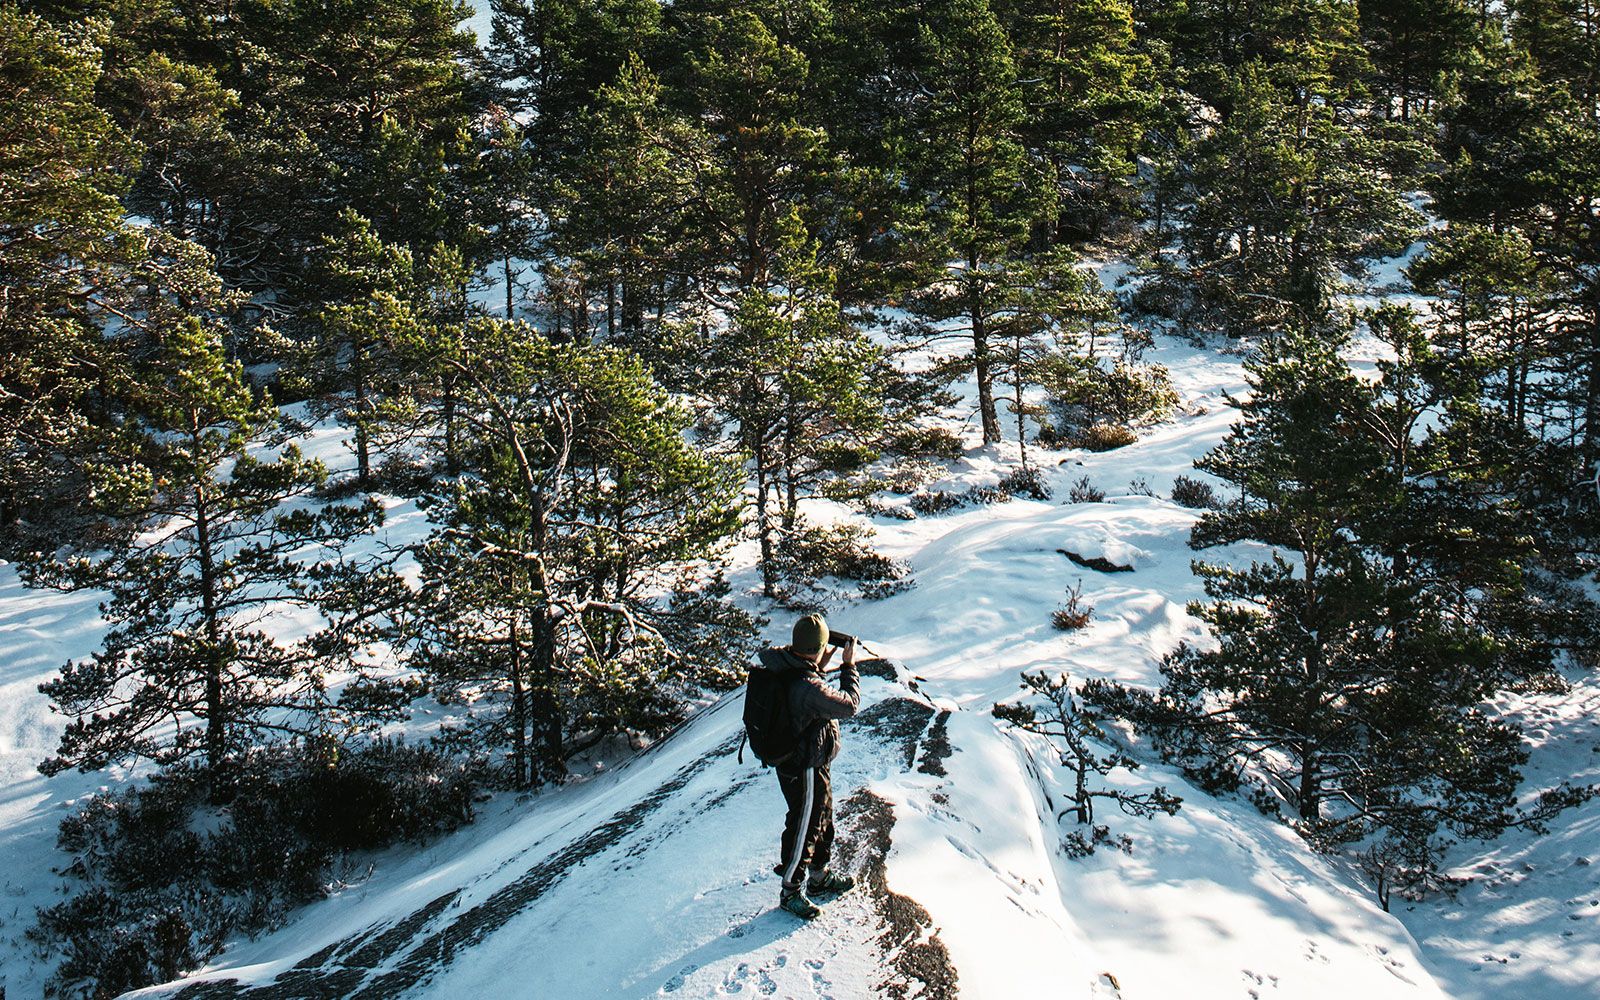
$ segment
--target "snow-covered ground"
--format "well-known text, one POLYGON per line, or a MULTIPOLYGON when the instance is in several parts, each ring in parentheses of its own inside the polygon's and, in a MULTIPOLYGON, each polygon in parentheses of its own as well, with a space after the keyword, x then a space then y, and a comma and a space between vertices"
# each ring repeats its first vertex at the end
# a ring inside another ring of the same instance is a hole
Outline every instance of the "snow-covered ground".
MULTIPOLYGON (((1457 901, 1400 902, 1386 915, 1348 867, 1319 855, 1242 800, 1207 796, 1156 762, 1119 782, 1165 785, 1185 800, 1176 817, 1107 819, 1135 848, 1074 861, 1060 850, 1061 773, 1043 740, 1009 730, 990 715, 992 703, 1016 695, 1021 671, 1040 669, 1154 685, 1159 656, 1200 629, 1183 607, 1200 594, 1185 540, 1196 515, 1166 499, 1173 479, 1223 436, 1233 416, 1223 397, 1246 388, 1237 356, 1165 343, 1149 357, 1168 366, 1182 397, 1181 413, 1117 452, 1044 452, 1056 500, 1009 502, 905 522, 876 518, 878 547, 911 565, 917 586, 888 599, 832 609, 830 618, 901 669, 900 679, 867 682, 868 719, 851 730, 835 776, 839 803, 855 798, 847 827, 860 864, 874 864, 868 842, 879 844, 882 887, 848 894, 810 926, 771 911, 781 800, 772 777, 730 753, 740 727, 736 701, 724 698, 641 758, 550 794, 493 801, 477 824, 424 848, 388 852, 371 878, 299 913, 281 931, 229 947, 204 978, 279 985, 276 995, 503 995, 512 990, 548 997, 870 996, 897 982, 914 995, 949 995, 917 981, 912 953, 950 963, 963 997, 1514 997, 1536 1000, 1600 995, 1600 808, 1566 813, 1547 836, 1515 834, 1493 844, 1458 846, 1451 860, 1470 879, 1457 901), (1095 617, 1084 631, 1053 630, 1048 614, 1078 580, 1095 617), (1133 572, 1101 573, 1069 563, 1060 549, 1132 565, 1133 572), (1085 476, 1108 494, 1105 503, 1066 503, 1069 485, 1085 476), (869 817, 888 804, 893 825, 874 842, 869 817)), ((90 652, 100 634, 93 597, 27 591, 0 565, 0 961, 8 1000, 38 996, 48 967, 23 938, 35 906, 60 897, 53 832, 70 800, 127 774, 39 776, 33 766, 52 750, 63 724, 35 689, 65 659, 90 652)), ((1526 790, 1600 778, 1600 681, 1575 675, 1573 692, 1518 699, 1534 754, 1526 790)), ((968 453, 934 489, 993 482, 1015 462, 1010 447, 968 453)), ((818 500, 809 513, 820 520, 862 516, 818 500)), ((337 431, 320 431, 310 446, 339 459, 337 431)), ((734 582, 753 583, 748 552, 739 551, 734 582)), ((397 526, 419 516, 397 508, 397 526)))

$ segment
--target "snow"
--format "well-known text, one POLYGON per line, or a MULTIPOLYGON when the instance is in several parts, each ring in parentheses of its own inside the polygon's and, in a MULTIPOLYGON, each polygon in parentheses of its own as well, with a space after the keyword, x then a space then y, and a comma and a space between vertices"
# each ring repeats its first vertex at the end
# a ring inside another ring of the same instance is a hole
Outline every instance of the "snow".
MULTIPOLYGON (((1180 642, 1206 639, 1185 604, 1202 596, 1186 539, 1197 514, 1165 499, 1174 480, 1223 436, 1234 415, 1225 400, 1246 390, 1239 356, 1165 342, 1146 357, 1169 367, 1182 400, 1178 417, 1144 430, 1137 444, 1102 454, 1030 450, 1056 492, 1053 501, 1016 500, 905 522, 873 518, 880 550, 910 564, 917 586, 892 598, 831 609, 830 620, 903 669, 902 682, 866 680, 868 704, 910 699, 943 717, 951 752, 939 760, 925 728, 913 767, 890 736, 853 728, 835 770, 836 802, 867 789, 893 807, 886 888, 920 903, 932 924, 919 933, 947 948, 963 997, 1521 998, 1551 1000, 1593 995, 1600 978, 1600 810, 1592 805, 1560 816, 1547 836, 1519 830, 1494 843, 1458 845, 1450 861, 1471 880, 1456 900, 1401 901, 1386 915, 1348 865, 1320 855, 1240 798, 1209 796, 1157 762, 1111 779, 1134 789, 1162 785, 1184 799, 1178 815, 1138 821, 1112 811, 1096 818, 1133 841, 1131 855, 1105 848, 1085 860, 1063 854, 1065 772, 1043 739, 1011 730, 990 715, 992 703, 1017 696, 1022 671, 1043 670, 1154 686, 1159 658, 1180 642), (1093 619, 1077 633, 1056 632, 1048 616, 1078 582, 1093 619), (1084 475, 1108 494, 1104 503, 1066 503, 1067 488, 1084 475), (1061 550, 1134 568, 1107 574, 1070 563, 1061 550)), ((396 976, 396 995, 451 997, 519 992, 560 998, 755 995, 859 997, 877 994, 886 974, 883 916, 863 889, 843 896, 810 926, 776 911, 775 845, 783 804, 771 776, 730 754, 740 723, 734 697, 706 707, 670 739, 636 759, 539 796, 497 796, 474 825, 429 845, 381 854, 373 876, 301 911, 280 931, 231 945, 202 976, 264 984, 326 947, 392 924, 445 898, 368 976, 396 976), (406 957, 430 966, 412 980, 406 957)), ((23 938, 35 907, 59 898, 53 831, 71 800, 130 774, 39 776, 33 766, 51 751, 64 723, 35 690, 63 661, 92 651, 100 635, 95 596, 28 591, 0 565, 0 960, 8 1000, 39 997, 48 968, 23 938)), ((1560 781, 1600 781, 1600 680, 1573 670, 1570 691, 1507 699, 1530 732, 1529 796, 1560 781)), ((969 451, 933 489, 992 483, 1016 464, 1014 444, 969 451)), ((305 447, 340 468, 350 464, 340 430, 318 427, 305 447)), ((419 532, 423 515, 405 504, 392 509, 389 532, 419 532)), ((844 506, 815 500, 807 515, 817 521, 864 519, 844 506)), ((733 583, 749 590, 755 579, 747 544, 737 549, 733 583)), ((1206 559, 1258 558, 1267 550, 1246 544, 1206 553, 1206 559)))

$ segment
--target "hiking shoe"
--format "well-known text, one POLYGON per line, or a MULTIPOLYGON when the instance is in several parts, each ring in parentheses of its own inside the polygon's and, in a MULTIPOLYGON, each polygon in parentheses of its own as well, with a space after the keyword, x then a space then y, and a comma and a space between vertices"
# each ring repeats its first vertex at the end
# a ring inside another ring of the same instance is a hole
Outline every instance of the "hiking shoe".
POLYGON ((846 892, 855 886, 856 882, 854 876, 827 871, 811 876, 806 885, 807 892, 813 895, 826 894, 836 894, 846 892))
POLYGON ((806 896, 804 892, 798 889, 785 889, 780 892, 780 908, 804 920, 810 920, 816 918, 821 913, 821 909, 806 896))

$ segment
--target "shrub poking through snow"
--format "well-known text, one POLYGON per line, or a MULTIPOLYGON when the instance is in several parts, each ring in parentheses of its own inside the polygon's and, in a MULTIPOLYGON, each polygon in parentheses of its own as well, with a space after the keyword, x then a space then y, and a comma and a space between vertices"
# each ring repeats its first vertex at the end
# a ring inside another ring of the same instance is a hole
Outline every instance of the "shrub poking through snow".
POLYGON ((885 480, 859 474, 828 480, 817 487, 817 496, 842 503, 858 503, 885 489, 888 484, 885 480))
POLYGON ((996 486, 976 486, 971 488, 964 494, 963 499, 967 504, 986 506, 1008 502, 1014 497, 1002 486, 996 486))
POLYGON ((59 848, 72 859, 61 871, 76 883, 73 896, 41 910, 29 937, 65 957, 48 986, 54 996, 108 997, 177 977, 215 956, 229 938, 278 926, 292 907, 323 897, 348 874, 337 871, 349 852, 378 849, 400 840, 423 840, 470 821, 479 767, 425 747, 382 739, 365 745, 297 744, 255 751, 238 759, 232 799, 225 808, 213 807, 206 772, 198 763, 179 764, 136 789, 88 796, 60 825, 59 848))
POLYGON ((1052 498, 1052 490, 1046 481, 1042 470, 1032 465, 1011 470, 1000 482, 1000 487, 1013 496, 1024 496, 1041 501, 1046 501, 1052 498))
POLYGON ((1105 492, 1093 485, 1088 476, 1087 474, 1072 484, 1068 495, 1069 503, 1096 503, 1103 502, 1106 497, 1105 492))
POLYGON ((1131 355, 1143 347, 1131 340, 1124 343, 1127 354, 1123 359, 1111 361, 1065 352, 1052 355, 1042 360, 1038 367, 1040 380, 1046 389, 1061 424, 1067 427, 1084 427, 1099 423, 1130 425, 1159 420, 1172 411, 1179 401, 1165 366, 1139 364, 1131 355))
POLYGON ((1144 477, 1137 477, 1130 482, 1128 489, 1130 495, 1144 496, 1153 498, 1156 494, 1144 477))
POLYGON ((887 504, 875 498, 869 497, 858 503, 858 509, 864 514, 871 517, 886 517, 903 521, 917 520, 917 513, 908 506, 887 504))
POLYGON ((1056 449, 1071 447, 1070 435, 1066 433, 1052 421, 1041 417, 1035 439, 1036 443, 1045 448, 1056 449))
POLYGON ((1020 702, 995 704, 992 714, 1018 728, 1047 737, 1058 752, 1060 765, 1070 772, 1069 806, 1058 815, 1058 821, 1068 816, 1081 828, 1067 832, 1062 843, 1063 852, 1075 858, 1092 854, 1097 846, 1110 844, 1131 853, 1131 840, 1125 836, 1115 837, 1107 827, 1095 824, 1095 800, 1109 800, 1127 815, 1146 819, 1158 813, 1173 815, 1181 808, 1181 799, 1159 786, 1143 792, 1114 787, 1096 788, 1090 782, 1107 776, 1115 770, 1137 771, 1140 763, 1117 749, 1102 752, 1091 744, 1109 742, 1108 734, 1099 726, 1098 717, 1081 707, 1065 672, 1052 677, 1040 671, 1022 674, 1023 687, 1032 696, 1043 699, 1043 706, 1020 702))
POLYGON ((931 491, 913 495, 909 505, 916 514, 934 515, 970 506, 987 506, 1010 501, 1019 494, 1046 501, 1052 494, 1040 471, 1036 468, 1016 469, 995 485, 974 486, 960 493, 948 491, 931 491))
POLYGON ((937 463, 921 459, 911 458, 899 463, 889 470, 885 479, 885 487, 888 491, 899 494, 910 494, 945 474, 947 468, 937 463))
POLYGON ((1429 838, 1400 833, 1383 836, 1355 855, 1356 866, 1368 879, 1383 910, 1389 913, 1392 896, 1397 889, 1403 898, 1419 900, 1430 894, 1442 894, 1451 898, 1467 880, 1451 876, 1441 871, 1436 861, 1446 845, 1429 838))
POLYGON ((1074 631, 1084 628, 1092 618, 1094 607, 1084 600, 1082 594, 1082 580, 1067 590, 1066 602, 1052 612, 1051 619, 1053 626, 1060 631, 1074 631))
POLYGON ((1179 475, 1174 480, 1171 492, 1171 499, 1181 506, 1192 509, 1211 509, 1217 505, 1217 499, 1214 491, 1210 484, 1198 479, 1184 475, 1179 475))
POLYGON ((856 583, 861 596, 871 599, 882 598, 909 588, 912 584, 906 564, 882 555, 871 548, 872 529, 858 525, 842 524, 824 527, 801 524, 796 532, 780 547, 778 559, 782 574, 788 586, 786 601, 791 607, 822 589, 821 580, 828 577, 856 583))
POLYGON ((956 433, 944 427, 910 428, 893 436, 886 444, 886 450, 917 458, 955 459, 962 455, 964 448, 962 438, 956 433))
POLYGON ((911 510, 920 515, 934 515, 950 511, 963 506, 962 499, 957 494, 946 491, 931 491, 914 495, 910 501, 911 510))
POLYGON ((1077 447, 1096 452, 1110 451, 1134 443, 1137 439, 1135 432, 1126 426, 1102 423, 1089 426, 1075 436, 1073 442, 1077 447))

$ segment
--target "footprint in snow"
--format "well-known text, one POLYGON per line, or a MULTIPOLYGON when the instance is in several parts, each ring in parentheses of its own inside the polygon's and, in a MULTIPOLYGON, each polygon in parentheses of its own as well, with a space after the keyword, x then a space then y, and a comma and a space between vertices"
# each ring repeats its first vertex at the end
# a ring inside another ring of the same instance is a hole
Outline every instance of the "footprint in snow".
POLYGON ((665 983, 659 992, 667 994, 674 993, 683 988, 686 978, 698 970, 699 966, 691 963, 683 967, 665 983))

